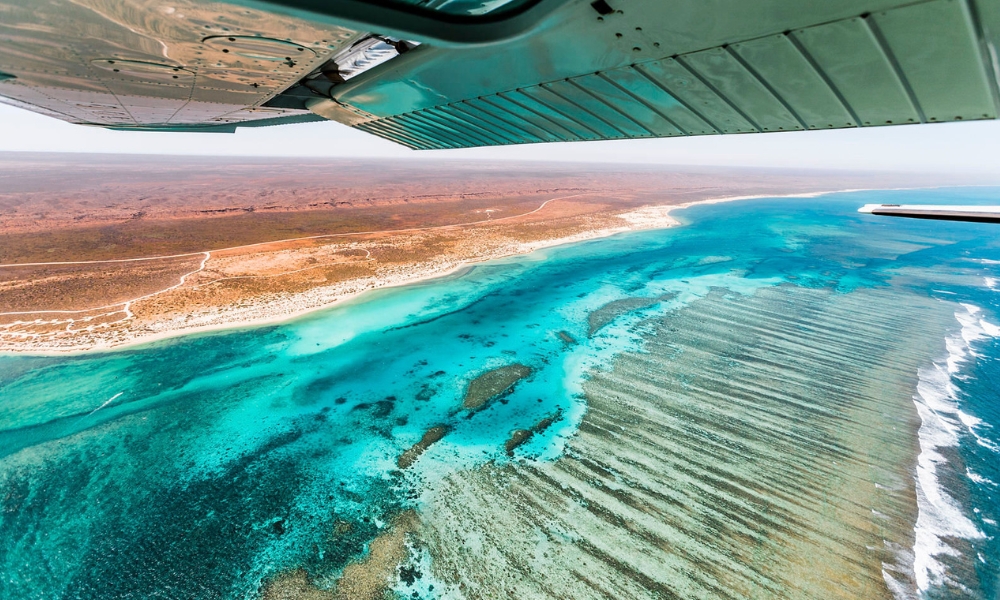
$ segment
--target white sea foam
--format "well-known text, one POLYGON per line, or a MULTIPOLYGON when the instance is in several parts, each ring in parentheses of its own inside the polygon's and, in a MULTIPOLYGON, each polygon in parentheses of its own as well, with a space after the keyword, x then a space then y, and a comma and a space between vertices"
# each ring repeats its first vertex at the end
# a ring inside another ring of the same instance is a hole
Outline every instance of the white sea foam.
POLYGON ((90 416, 107 406, 116 399, 123 395, 124 392, 119 392, 103 403, 86 416, 90 416))
POLYGON ((979 324, 983 329, 986 335, 990 337, 996 337, 1000 336, 1000 327, 992 324, 984 320, 980 320, 979 324))
POLYGON ((961 423, 971 430, 982 423, 982 420, 974 416, 968 414, 960 410, 957 410, 956 413, 961 423))
POLYGON ((947 461, 938 450, 959 445, 959 433, 965 430, 982 440, 974 429, 981 424, 981 420, 960 410, 957 405, 958 397, 954 379, 959 379, 962 366, 976 355, 972 347, 975 342, 1000 335, 1000 328, 979 317, 980 309, 974 305, 962 304, 962 309, 956 312, 955 316, 961 326, 960 331, 946 338, 947 356, 920 371, 917 392, 913 399, 922 422, 918 434, 921 450, 918 460, 916 492, 919 512, 915 528, 914 569, 917 585, 921 591, 948 581, 946 566, 938 559, 943 555, 958 555, 957 551, 943 541, 947 537, 974 539, 985 536, 970 519, 964 515, 957 501, 944 490, 939 481, 937 469, 947 461))
POLYGON ((976 483, 980 485, 988 485, 993 487, 997 487, 997 483, 993 481, 988 478, 973 472, 967 468, 966 473, 969 479, 976 483))
POLYGON ((997 287, 1000 282, 997 278, 986 276, 988 277, 984 277, 984 282, 987 288, 994 291, 998 291, 998 287, 997 287))
POLYGON ((976 440, 979 445, 988 449, 996 453, 1000 453, 1000 448, 997 444, 990 440, 977 435, 976 436, 976 440))

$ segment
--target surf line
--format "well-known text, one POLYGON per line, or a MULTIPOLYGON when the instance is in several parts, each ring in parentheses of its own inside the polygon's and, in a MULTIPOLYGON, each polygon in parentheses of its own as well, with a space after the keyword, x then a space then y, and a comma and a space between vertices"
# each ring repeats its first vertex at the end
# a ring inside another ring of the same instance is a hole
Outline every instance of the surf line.
MULTIPOLYGON (((940 481, 938 468, 948 463, 941 449, 960 446, 965 430, 983 444, 975 428, 980 420, 963 412, 960 403, 960 389, 956 381, 964 366, 978 358, 974 346, 982 340, 1000 336, 1000 329, 980 316, 981 308, 964 302, 954 315, 960 326, 960 330, 946 337, 945 342, 947 355, 918 371, 918 385, 913 398, 921 423, 918 432, 919 450, 915 480, 918 514, 914 527, 913 566, 918 592, 923 593, 929 589, 954 581, 942 556, 962 556, 948 538, 980 539, 986 536, 966 514, 967 508, 952 496, 940 481)), ((889 580, 888 574, 883 570, 883 577, 889 580)))
POLYGON ((97 408, 87 415, 87 417, 91 416, 100 410, 105 407, 118 398, 123 395, 124 392, 119 392, 106 401, 97 408))

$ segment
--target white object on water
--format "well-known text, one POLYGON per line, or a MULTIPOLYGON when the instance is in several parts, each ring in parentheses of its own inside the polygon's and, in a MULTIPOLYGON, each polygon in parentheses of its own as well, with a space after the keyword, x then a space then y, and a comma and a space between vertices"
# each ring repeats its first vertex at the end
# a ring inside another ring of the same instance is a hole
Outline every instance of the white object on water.
POLYGON ((123 395, 123 392, 119 392, 106 401, 86 416, 90 416, 108 405, 116 399, 123 395))

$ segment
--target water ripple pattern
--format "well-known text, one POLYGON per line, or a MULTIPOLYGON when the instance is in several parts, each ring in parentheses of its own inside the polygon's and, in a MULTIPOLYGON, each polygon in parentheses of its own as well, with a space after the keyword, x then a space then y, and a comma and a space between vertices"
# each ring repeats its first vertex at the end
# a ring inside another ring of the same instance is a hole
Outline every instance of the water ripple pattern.
POLYGON ((365 294, 352 302, 280 325, 190 336, 119 351, 63 357, 0 356, 0 598, 358 598, 349 578, 397 551, 402 556, 366 595, 415 598, 822 598, 995 597, 998 587, 1000 372, 998 333, 1000 254, 995 229, 988 225, 914 222, 858 215, 862 203, 996 203, 1000 189, 846 193, 817 199, 761 200, 697 207, 677 213, 686 227, 622 235, 487 263, 443 279, 365 294))

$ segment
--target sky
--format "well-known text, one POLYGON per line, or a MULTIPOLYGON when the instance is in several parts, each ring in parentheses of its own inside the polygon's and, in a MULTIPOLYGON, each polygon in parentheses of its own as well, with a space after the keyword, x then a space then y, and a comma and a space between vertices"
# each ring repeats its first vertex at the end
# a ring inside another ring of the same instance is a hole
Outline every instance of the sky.
POLYGON ((397 159, 434 157, 491 161, 506 160, 565 161, 798 168, 817 168, 995 174, 1000 176, 1000 121, 966 122, 838 130, 634 140, 538 144, 488 148, 416 152, 334 122, 325 122, 242 129, 233 134, 113 131, 71 124, 0 103, 0 151, 32 151, 245 156, 372 157, 397 159))

